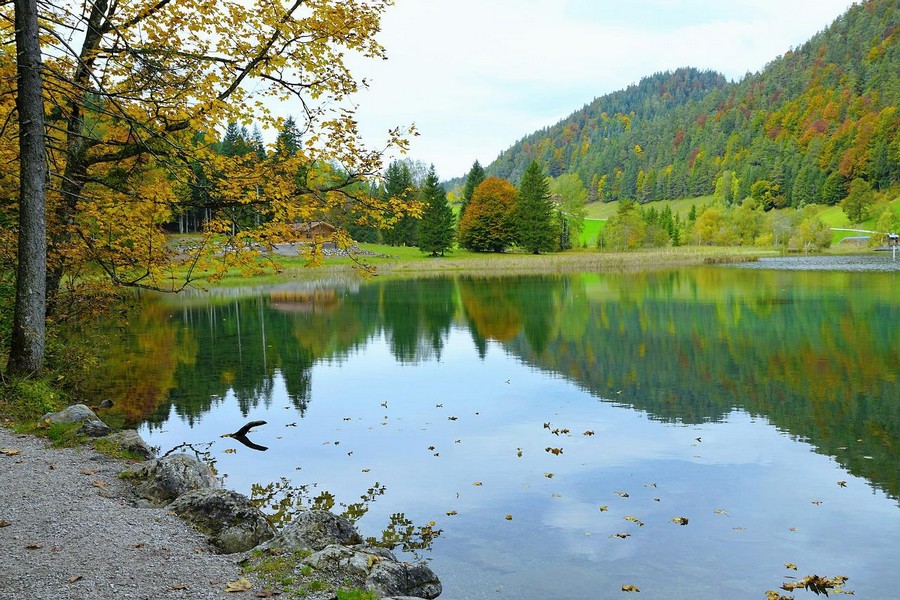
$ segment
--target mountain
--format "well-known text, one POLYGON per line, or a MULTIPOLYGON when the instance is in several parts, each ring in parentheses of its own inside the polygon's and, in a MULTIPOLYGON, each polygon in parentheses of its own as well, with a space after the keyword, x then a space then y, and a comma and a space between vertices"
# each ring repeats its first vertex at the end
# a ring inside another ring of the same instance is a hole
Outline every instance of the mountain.
POLYGON ((486 173, 517 181, 530 161, 537 158, 550 176, 576 172, 588 188, 591 200, 635 199, 641 202, 712 194, 717 184, 728 187, 727 197, 745 198, 756 181, 766 180, 784 204, 798 206, 808 203, 835 203, 845 196, 848 183, 861 177, 880 190, 900 182, 900 116, 896 110, 900 96, 900 5, 894 0, 869 0, 853 6, 824 31, 769 63, 761 72, 747 75, 740 82, 728 82, 721 74, 688 68, 652 75, 625 90, 602 96, 558 123, 520 139, 486 168, 486 173))

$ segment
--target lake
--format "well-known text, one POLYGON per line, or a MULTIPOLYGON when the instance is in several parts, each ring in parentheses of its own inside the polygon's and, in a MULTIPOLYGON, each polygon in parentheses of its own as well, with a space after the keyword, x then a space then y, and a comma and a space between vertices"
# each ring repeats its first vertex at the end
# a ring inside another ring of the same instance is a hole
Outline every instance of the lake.
POLYGON ((573 599, 619 597, 625 584, 638 587, 642 598, 755 598, 808 575, 850 577, 844 588, 863 598, 894 598, 900 528, 900 272, 813 272, 707 267, 634 274, 598 273, 545 277, 337 280, 144 299, 141 311, 109 354, 99 391, 115 400, 115 418, 136 424, 144 438, 164 452, 184 442, 207 448, 227 486, 249 495, 253 485, 287 478, 316 495, 328 490, 336 500, 336 513, 374 488, 379 491, 357 526, 364 535, 378 535, 394 513, 443 531, 424 556, 444 583, 443 599, 573 599), (269 449, 261 453, 221 436, 252 420, 265 420, 249 437, 269 449))

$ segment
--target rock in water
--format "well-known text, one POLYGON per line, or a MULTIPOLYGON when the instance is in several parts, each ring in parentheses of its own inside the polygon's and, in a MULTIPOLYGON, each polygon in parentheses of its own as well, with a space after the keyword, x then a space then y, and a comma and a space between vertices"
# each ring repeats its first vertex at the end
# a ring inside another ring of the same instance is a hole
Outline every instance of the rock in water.
POLYGON ((362 538, 350 522, 344 518, 324 510, 307 510, 296 515, 272 541, 266 546, 290 551, 307 549, 318 551, 331 544, 348 546, 362 543, 362 538))

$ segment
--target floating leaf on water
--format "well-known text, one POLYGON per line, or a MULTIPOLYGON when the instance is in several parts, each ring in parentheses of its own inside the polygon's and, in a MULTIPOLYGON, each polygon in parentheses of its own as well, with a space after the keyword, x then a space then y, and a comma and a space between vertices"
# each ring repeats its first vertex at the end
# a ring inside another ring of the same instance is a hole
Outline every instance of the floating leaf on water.
POLYGON ((822 503, 820 500, 812 500, 811 503, 818 506, 819 505, 822 503))
POLYGON ((847 482, 845 480, 841 480, 837 482, 837 483, 839 487, 845 487, 847 486, 847 482))
POLYGON ((640 590, 637 586, 631 585, 622 585, 621 590, 624 592, 640 592, 640 590))
POLYGON ((517 457, 521 457, 523 456, 523 452, 521 448, 517 448, 517 457))
POLYGON ((727 512, 723 509, 715 509, 713 512, 716 514, 727 516, 729 516, 727 512))
POLYGON ((590 430, 588 430, 584 432, 583 435, 587 436, 591 436, 595 435, 594 431, 590 430))
POLYGON ((796 527, 791 527, 790 529, 789 527, 789 531, 794 532, 798 531, 796 527))
POLYGON ((551 479, 554 477, 554 473, 550 472, 544 474, 544 475, 546 478, 551 479))
POLYGON ((608 511, 608 506, 604 505, 605 506, 601 506, 599 509, 600 512, 604 512, 608 511))
POLYGON ((635 523, 641 527, 643 527, 644 523, 637 518, 637 517, 630 515, 624 517, 625 520, 631 522, 635 523))
POLYGON ((362 469, 361 472, 366 473, 370 472, 372 470, 369 468, 364 468, 366 469, 362 469))
POLYGON ((447 517, 448 516, 454 516, 458 514, 457 511, 453 510, 446 512, 447 517))
POLYGON ((428 449, 430 451, 434 451, 436 449, 435 446, 431 445, 433 446, 429 446, 428 449))
POLYGON ((674 517, 672 520, 673 522, 682 526, 684 526, 688 525, 689 521, 690 520, 686 517, 674 517))
POLYGON ((796 571, 797 570, 797 566, 795 564, 791 563, 784 563, 784 566, 788 569, 796 571))
POLYGON ((480 481, 475 481, 477 482, 473 482, 473 485, 477 487, 479 487, 483 486, 483 483, 480 481))
POLYGON ((628 492, 616 491, 615 494, 623 498, 628 498, 629 496, 628 492))
POLYGON ((244 592, 250 590, 252 586, 251 582, 247 578, 242 577, 241 579, 232 582, 228 582, 225 587, 225 592, 244 592))
POLYGON ((546 452, 551 453, 557 456, 563 453, 563 448, 558 448, 548 447, 544 449, 546 452))
POLYGON ((609 537, 613 538, 626 539, 627 537, 631 537, 631 533, 616 533, 609 537))
POLYGON ((224 451, 224 452, 228 454, 234 454, 238 451, 237 450, 232 448, 229 448, 224 451))
POLYGON ((505 518, 507 521, 511 521, 513 517, 512 516, 511 514, 507 514, 505 517, 505 518))
POLYGON ((550 429, 551 422, 546 422, 543 424, 543 428, 548 429, 550 429))
POLYGON ((452 416, 447 418, 449 419, 447 420, 454 421, 458 420, 458 417, 452 416))
POLYGON ((570 430, 565 428, 560 430, 560 433, 565 434, 567 434, 566 435, 570 433, 570 430))

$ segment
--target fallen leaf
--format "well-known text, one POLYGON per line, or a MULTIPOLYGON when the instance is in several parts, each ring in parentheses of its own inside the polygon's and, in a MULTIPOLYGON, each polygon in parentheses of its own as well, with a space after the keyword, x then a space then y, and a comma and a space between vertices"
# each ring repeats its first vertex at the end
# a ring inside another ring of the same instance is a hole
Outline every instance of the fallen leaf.
POLYGON ((622 585, 621 590, 624 592, 640 592, 639 588, 633 585, 622 585))
POLYGON ((434 451, 436 449, 435 446, 432 445, 427 448, 430 451, 434 451))
POLYGON ((613 537, 622 539, 626 539, 627 537, 631 537, 631 533, 616 533, 609 537, 613 537))
POLYGON ((822 503, 820 500, 812 500, 811 503, 818 506, 819 505, 822 503))
POLYGON ((517 457, 521 457, 523 456, 523 452, 521 448, 517 448, 517 457))
POLYGON ((728 513, 723 509, 715 509, 713 512, 716 514, 727 516, 728 516, 728 513))
POLYGON ((446 512, 447 517, 448 516, 453 516, 457 515, 457 511, 453 510, 446 512))
POLYGON ((367 468, 360 470, 364 473, 367 473, 371 471, 371 469, 367 468))
POLYGON ((257 592, 256 597, 261 598, 268 598, 282 594, 278 591, 270 588, 266 588, 257 592))
POLYGON ((544 475, 546 478, 551 479, 554 477, 554 473, 550 472, 544 474, 544 475))
POLYGON ((790 529, 789 527, 789 531, 794 532, 798 531, 796 527, 791 527, 790 529))
POLYGON ((512 516, 511 514, 507 514, 505 518, 506 520, 511 521, 513 517, 512 516))
POLYGON ((175 590, 184 590, 188 589, 186 585, 185 584, 177 583, 179 584, 174 584, 170 586, 170 589, 174 591, 175 590))
POLYGON ((836 483, 841 487, 845 487, 847 486, 847 482, 843 480, 841 480, 836 483))
POLYGON ((626 492, 616 491, 615 494, 623 498, 628 498, 629 496, 630 495, 626 492))
POLYGON ((584 432, 583 435, 587 436, 591 436, 595 435, 595 432, 591 430, 588 430, 584 432))
POLYGON ((637 517, 630 515, 623 517, 627 521, 632 522, 642 527, 644 526, 644 523, 637 518, 637 517))
POLYGON ((447 420, 454 421, 458 420, 458 417, 452 416, 447 418, 449 419, 447 420))
POLYGON ((34 550, 43 548, 44 547, 40 544, 31 543, 26 545, 25 548, 30 550, 34 550))
POLYGON ((688 525, 689 519, 686 517, 674 517, 672 520, 673 522, 682 526, 684 526, 688 525))
POLYGON ((83 577, 82 575, 74 575, 69 578, 69 583, 74 583, 84 578, 83 577))
POLYGON ((563 449, 561 448, 556 448, 549 447, 545 448, 545 452, 551 453, 557 456, 563 453, 563 449))
POLYGON ((601 506, 599 509, 600 512, 604 512, 608 511, 608 506, 604 505, 605 506, 601 506))
POLYGON ((96 469, 82 468, 80 472, 85 475, 92 475, 96 473, 96 469))
POLYGON ((1 519, 0 520, 0 528, 10 526, 11 524, 11 523, 5 520, 1 519))
POLYGON ((788 569, 796 571, 798 569, 796 565, 792 563, 784 563, 784 566, 788 569))
POLYGON ((229 448, 224 451, 224 452, 228 454, 234 454, 238 451, 237 450, 233 448, 229 448))
POLYGON ((99 488, 102 489, 106 489, 107 486, 105 482, 101 480, 94 480, 92 483, 93 487, 99 488))
POLYGON ((134 544, 133 543, 132 547, 138 549, 136 548, 141 548, 145 546, 145 543, 143 542, 139 542, 134 544))
POLYGON ((244 592, 250 590, 252 586, 251 582, 245 578, 242 578, 236 581, 226 583, 224 592, 244 592))
POLYGON ((473 481, 473 485, 477 487, 481 487, 483 484, 482 482, 478 481, 474 482, 473 481))
POLYGON ((2 454, 8 456, 14 456, 18 455, 22 452, 21 451, 17 449, 5 448, 0 448, 0 454, 2 454))

